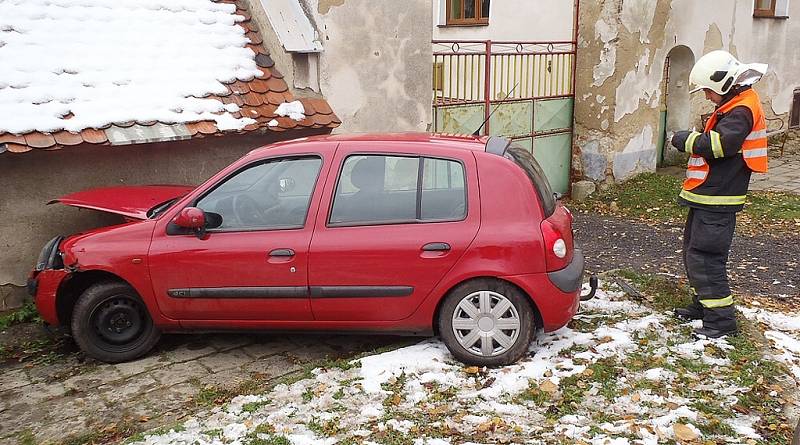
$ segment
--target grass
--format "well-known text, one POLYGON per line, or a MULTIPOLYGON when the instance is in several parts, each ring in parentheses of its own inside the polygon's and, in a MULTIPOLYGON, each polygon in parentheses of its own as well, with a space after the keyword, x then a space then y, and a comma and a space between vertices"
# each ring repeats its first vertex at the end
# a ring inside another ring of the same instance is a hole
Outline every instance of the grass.
POLYGON ((0 330, 4 330, 13 325, 32 322, 41 323, 43 322, 34 303, 28 302, 20 308, 1 315, 0 316, 0 330))
MULTIPOLYGON (((672 176, 653 173, 642 173, 622 183, 617 184, 604 191, 597 192, 583 202, 570 201, 569 207, 575 210, 655 221, 678 221, 686 219, 687 208, 678 205, 676 200, 681 188, 682 180, 672 176)), ((763 229, 778 230, 784 232, 797 231, 800 224, 800 195, 780 192, 754 192, 749 193, 742 216, 748 223, 739 225, 739 229, 750 228, 756 233, 763 229)))
POLYGON ((685 283, 657 275, 639 273, 629 270, 624 269, 614 272, 614 274, 626 281, 643 294, 643 301, 640 302, 660 311, 669 310, 679 307, 685 306, 691 303, 691 296, 690 289, 685 283))

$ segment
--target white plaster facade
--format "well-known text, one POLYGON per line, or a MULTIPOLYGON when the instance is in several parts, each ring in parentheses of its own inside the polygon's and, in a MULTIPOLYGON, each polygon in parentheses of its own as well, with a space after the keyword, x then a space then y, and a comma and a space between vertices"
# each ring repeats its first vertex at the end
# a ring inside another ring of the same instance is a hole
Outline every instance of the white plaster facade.
POLYGON ((574 10, 575 0, 492 0, 490 6, 489 24, 484 26, 446 26, 446 0, 431 0, 433 20, 433 38, 437 40, 488 40, 511 41, 573 41, 574 10))
MULTIPOLYGON (((800 87, 800 0, 779 0, 777 10, 789 14, 783 18, 753 17, 754 0, 604 0, 597 2, 581 2, 578 61, 576 117, 577 135, 574 167, 578 176, 598 180, 623 180, 641 171, 655 170, 659 144, 667 132, 699 125, 699 115, 714 108, 699 95, 688 96, 688 72, 695 59, 714 49, 728 50, 744 62, 761 62, 769 64, 769 72, 756 86, 768 114, 788 118, 794 88, 800 87), (668 53, 670 57, 669 100, 664 100, 664 66, 668 53), (586 98, 598 96, 609 97, 604 106, 586 98), (660 122, 662 109, 666 109, 666 129, 660 122)), ((665 158, 669 159, 671 148, 666 147, 665 158)))

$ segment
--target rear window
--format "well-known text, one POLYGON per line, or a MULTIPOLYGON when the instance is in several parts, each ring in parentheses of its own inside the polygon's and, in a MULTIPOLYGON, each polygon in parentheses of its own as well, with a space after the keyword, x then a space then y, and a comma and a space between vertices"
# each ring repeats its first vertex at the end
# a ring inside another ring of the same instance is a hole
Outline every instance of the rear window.
POLYGON ((519 165, 527 174, 534 186, 537 192, 546 218, 554 213, 556 203, 553 191, 543 171, 530 152, 521 147, 514 145, 510 145, 506 150, 504 156, 519 165))

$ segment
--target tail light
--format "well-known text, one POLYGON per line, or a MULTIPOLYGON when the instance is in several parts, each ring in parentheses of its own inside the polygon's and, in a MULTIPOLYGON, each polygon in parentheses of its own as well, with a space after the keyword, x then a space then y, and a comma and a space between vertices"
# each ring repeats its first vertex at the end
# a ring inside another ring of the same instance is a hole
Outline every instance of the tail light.
POLYGON ((545 251, 546 269, 548 272, 562 269, 568 265, 572 259, 574 247, 572 233, 572 215, 566 208, 559 204, 553 214, 541 223, 545 251))

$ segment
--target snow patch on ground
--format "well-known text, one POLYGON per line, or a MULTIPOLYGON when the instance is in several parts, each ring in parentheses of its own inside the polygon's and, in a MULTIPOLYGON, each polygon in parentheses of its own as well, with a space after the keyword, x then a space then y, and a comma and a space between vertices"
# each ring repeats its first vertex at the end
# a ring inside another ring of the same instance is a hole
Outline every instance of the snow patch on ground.
MULTIPOLYGON (((574 323, 553 333, 540 334, 530 349, 530 355, 513 365, 495 369, 468 368, 455 361, 438 338, 356 360, 344 368, 316 369, 312 378, 277 386, 267 394, 236 397, 232 402, 186 422, 183 431, 147 436, 139 445, 248 443, 254 436, 263 439, 270 434, 282 435, 294 444, 331 444, 350 437, 364 444, 386 443, 389 438, 400 437, 419 445, 507 443, 651 444, 686 441, 738 443, 762 439, 754 427, 760 419, 754 415, 743 415, 732 409, 741 394, 750 391, 727 379, 700 378, 678 365, 683 361, 725 367, 725 354, 734 347, 724 339, 691 340, 691 323, 678 323, 669 316, 628 300, 617 290, 600 290, 595 299, 584 304, 574 323), (735 437, 705 435, 700 427, 708 422, 708 414, 700 410, 709 400, 723 408, 715 420, 726 424, 735 437), (272 433, 255 432, 266 425, 272 433), (704 399, 693 399, 693 394, 705 394, 704 399), (257 410, 243 408, 256 402, 257 410), (609 372, 617 373, 602 379, 602 374, 609 372), (554 406, 567 412, 551 412, 554 406)), ((745 310, 745 315, 771 325, 767 336, 784 355, 783 360, 799 367, 800 344, 793 333, 800 324, 800 317, 745 310)))

